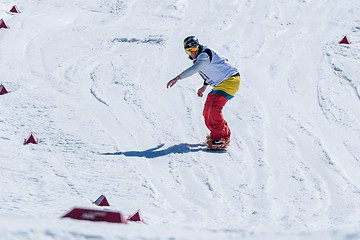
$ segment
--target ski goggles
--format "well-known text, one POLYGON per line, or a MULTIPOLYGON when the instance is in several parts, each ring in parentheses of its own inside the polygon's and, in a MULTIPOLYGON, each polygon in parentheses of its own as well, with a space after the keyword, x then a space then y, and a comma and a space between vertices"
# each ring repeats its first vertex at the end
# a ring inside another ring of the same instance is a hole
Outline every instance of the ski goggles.
POLYGON ((192 47, 185 49, 185 52, 189 55, 192 53, 197 51, 198 50, 198 46, 193 46, 195 47, 192 47))

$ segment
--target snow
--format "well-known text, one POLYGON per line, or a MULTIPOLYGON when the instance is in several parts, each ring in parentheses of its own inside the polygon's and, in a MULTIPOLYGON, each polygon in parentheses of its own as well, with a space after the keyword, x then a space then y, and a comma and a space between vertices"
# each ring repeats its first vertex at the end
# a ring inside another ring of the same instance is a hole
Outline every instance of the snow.
POLYGON ((320 0, 218 1, 157 0, 151 1, 120 0, 108 1, 82 0, 44 1, 6 0, 0 3, 0 16, 11 29, 0 29, 0 81, 10 93, 0 96, 0 203, 0 239, 280 239, 360 239, 360 212, 360 81, 359 77, 360 41, 360 1, 320 0), (217 153, 204 151, 206 129, 201 114, 205 98, 197 98, 196 91, 203 84, 199 75, 182 80, 168 90, 166 83, 191 64, 182 47, 182 40, 189 35, 197 35, 201 43, 216 49, 240 69, 242 81, 239 91, 222 111, 232 131, 231 144, 227 152, 217 153), (75 207, 121 211, 126 217, 140 209, 146 223, 119 224, 82 221, 60 218, 75 207), (99 207, 92 204, 103 193, 111 207, 99 207), (38 145, 22 145, 31 132, 41 141, 38 145), (346 34, 352 45, 337 44, 346 34), (8 12, 15 3, 21 14, 8 12))

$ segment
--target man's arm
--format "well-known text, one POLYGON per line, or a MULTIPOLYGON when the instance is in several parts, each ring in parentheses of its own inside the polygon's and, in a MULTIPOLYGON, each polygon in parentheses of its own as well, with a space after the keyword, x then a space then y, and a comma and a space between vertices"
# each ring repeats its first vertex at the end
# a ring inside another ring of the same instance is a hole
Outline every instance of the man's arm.
POLYGON ((181 79, 189 77, 199 71, 205 66, 209 64, 210 64, 210 59, 208 55, 208 54, 204 53, 199 54, 195 63, 190 67, 184 71, 176 77, 169 81, 167 85, 167 88, 171 87, 176 84, 177 81, 181 79))
POLYGON ((191 76, 199 71, 204 67, 209 64, 210 64, 210 59, 207 53, 203 52, 202 52, 197 58, 195 63, 190 67, 181 73, 179 75, 181 79, 183 79, 191 76))

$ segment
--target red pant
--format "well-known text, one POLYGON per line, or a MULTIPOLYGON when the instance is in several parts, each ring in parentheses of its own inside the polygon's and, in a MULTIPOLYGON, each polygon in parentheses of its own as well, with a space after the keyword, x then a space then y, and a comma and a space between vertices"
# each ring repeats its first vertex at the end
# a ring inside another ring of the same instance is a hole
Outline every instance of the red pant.
POLYGON ((203 114, 206 126, 210 131, 210 138, 212 139, 219 140, 222 138, 229 138, 231 133, 226 121, 224 120, 222 112, 222 109, 228 100, 227 98, 217 94, 211 94, 209 93, 206 100, 204 107, 203 114))

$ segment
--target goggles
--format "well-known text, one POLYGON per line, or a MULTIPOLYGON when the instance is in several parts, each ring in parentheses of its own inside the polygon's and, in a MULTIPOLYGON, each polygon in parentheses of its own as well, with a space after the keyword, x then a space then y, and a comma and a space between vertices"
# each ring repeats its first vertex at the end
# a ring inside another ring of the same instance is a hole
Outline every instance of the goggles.
POLYGON ((197 51, 198 50, 198 46, 193 46, 195 47, 192 47, 185 49, 185 52, 189 55, 192 53, 197 51))

